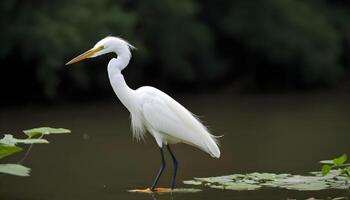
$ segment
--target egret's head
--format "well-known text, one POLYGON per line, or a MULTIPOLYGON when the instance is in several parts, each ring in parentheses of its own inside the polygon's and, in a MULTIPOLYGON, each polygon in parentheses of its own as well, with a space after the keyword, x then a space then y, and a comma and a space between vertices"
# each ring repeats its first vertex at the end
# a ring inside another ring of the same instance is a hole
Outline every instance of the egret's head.
POLYGON ((69 65, 86 59, 95 57, 112 52, 114 52, 118 54, 118 55, 123 54, 127 54, 131 57, 130 49, 134 49, 135 48, 126 41, 120 38, 116 37, 109 36, 105 38, 96 43, 93 48, 74 58, 65 64, 69 65))

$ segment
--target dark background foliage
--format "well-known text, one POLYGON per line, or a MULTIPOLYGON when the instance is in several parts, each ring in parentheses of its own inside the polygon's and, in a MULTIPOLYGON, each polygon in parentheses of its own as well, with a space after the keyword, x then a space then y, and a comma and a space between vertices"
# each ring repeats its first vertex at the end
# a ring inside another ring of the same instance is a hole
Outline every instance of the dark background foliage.
POLYGON ((341 88, 347 85, 346 79, 349 75, 350 17, 350 2, 342 0, 306 0, 256 0, 252 1, 226 0, 213 1, 181 0, 137 0, 133 1, 125 0, 68 0, 38 1, 2 0, 0 4, 1 47, 0 52, 1 72, 0 87, 2 94, 2 102, 14 102, 68 100, 76 98, 104 98, 113 96, 106 73, 107 60, 111 55, 91 60, 68 68, 63 65, 69 59, 90 48, 100 39, 109 35, 121 36, 137 47, 130 67, 125 70, 127 81, 134 88, 144 85, 152 85, 164 90, 174 90, 180 92, 224 91, 235 92, 299 90, 333 88, 341 88))

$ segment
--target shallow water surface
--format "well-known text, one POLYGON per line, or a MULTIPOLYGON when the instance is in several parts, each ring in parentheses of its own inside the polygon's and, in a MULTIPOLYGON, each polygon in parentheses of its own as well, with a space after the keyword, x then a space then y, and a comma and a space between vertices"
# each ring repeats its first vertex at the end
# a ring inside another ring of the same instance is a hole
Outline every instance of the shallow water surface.
MULTIPOLYGON (((0 176, 0 199, 17 200, 107 199, 179 199, 183 200, 210 199, 285 199, 289 198, 304 199, 311 197, 319 198, 345 196, 345 191, 330 190, 314 192, 303 192, 273 189, 264 189, 256 191, 245 191, 241 192, 216 190, 207 188, 198 193, 153 195, 128 193, 129 189, 149 187, 158 170, 159 164, 159 152, 152 137, 148 136, 145 143, 139 144, 132 140, 129 125, 128 111, 117 102, 86 103, 73 105, 4 107, 0 108, 0 133, 19 133, 23 129, 44 126, 71 128, 72 134, 46 137, 52 144, 35 146, 24 164, 32 168, 31 177, 0 176)), ((181 144, 173 146, 173 150, 179 160, 178 187, 192 187, 182 184, 182 181, 196 177, 203 177, 229 174, 254 172, 295 173, 303 174, 320 168, 319 160, 332 158, 342 153, 350 153, 350 103, 350 96, 342 94, 317 93, 317 94, 248 95, 240 96, 218 95, 179 96, 175 98, 196 114, 203 116, 202 120, 208 125, 215 135, 225 135, 220 139, 222 155, 221 159, 213 159, 208 155, 192 147, 181 144)), ((172 166, 167 154, 168 166, 158 186, 169 187, 172 166)), ((16 156, 5 161, 14 163, 20 156, 16 156)))

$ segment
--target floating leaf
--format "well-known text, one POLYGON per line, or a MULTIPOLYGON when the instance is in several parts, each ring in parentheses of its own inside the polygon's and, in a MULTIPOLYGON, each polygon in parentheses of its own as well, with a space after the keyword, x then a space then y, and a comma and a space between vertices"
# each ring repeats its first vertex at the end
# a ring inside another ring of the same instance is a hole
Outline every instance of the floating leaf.
POLYGON ((0 144, 0 159, 13 154, 18 152, 22 150, 22 148, 15 146, 10 146, 2 144, 0 144))
POLYGON ((333 163, 334 165, 333 160, 323 160, 319 162, 322 164, 326 164, 333 165, 333 163))
POLYGON ((9 134, 5 134, 3 138, 0 140, 0 144, 3 144, 9 146, 14 146, 18 143, 30 144, 41 143, 50 143, 47 140, 43 139, 18 139, 13 137, 13 135, 9 134))
POLYGON ((257 173, 257 172, 244 175, 240 174, 235 174, 231 175, 214 177, 198 178, 194 178, 194 180, 185 181, 184 184, 200 185, 207 186, 213 188, 219 189, 242 190, 254 190, 258 189, 262 187, 266 187, 283 188, 291 190, 309 191, 329 189, 346 189, 350 187, 350 186, 346 181, 347 177, 340 176, 341 169, 335 170, 330 170, 326 176, 322 176, 321 172, 312 172, 311 175, 302 176, 302 175, 281 174, 267 173, 257 173))
POLYGON ((341 170, 339 169, 334 169, 332 170, 328 173, 328 174, 324 176, 321 174, 323 173, 319 171, 315 172, 310 172, 310 174, 312 174, 318 177, 322 177, 323 176, 325 178, 323 179, 331 180, 336 178, 340 178, 339 176, 341 172, 341 170))
POLYGON ((248 184, 257 184, 260 182, 257 180, 247 179, 243 179, 242 181, 248 184))
POLYGON ((209 185, 210 188, 219 189, 225 189, 225 186, 221 185, 209 185))
POLYGON ((42 135, 59 134, 70 133, 71 131, 69 129, 59 128, 43 127, 39 127, 41 128, 36 128, 22 131, 30 138, 31 138, 35 136, 42 135))
POLYGON ((11 175, 24 176, 29 176, 30 170, 31 169, 24 166, 17 164, 0 164, 0 173, 11 174, 11 175))
POLYGON ((263 181, 270 180, 274 180, 276 178, 276 174, 272 173, 259 173, 255 172, 255 173, 248 174, 247 176, 252 178, 256 180, 263 181))
POLYGON ((250 184, 242 182, 243 183, 236 183, 232 182, 229 184, 225 183, 224 189, 231 190, 243 191, 244 190, 255 190, 261 188, 261 186, 259 185, 250 184))
POLYGON ((185 184, 190 185, 201 185, 202 183, 203 182, 192 180, 187 180, 182 182, 185 184))
POLYGON ((236 174, 238 175, 232 176, 233 175, 223 176, 214 177, 202 178, 195 178, 193 179, 201 182, 216 183, 232 182, 230 181, 235 178, 244 177, 244 175, 236 174))
POLYGON ((0 144, 3 144, 7 146, 15 146, 17 142, 16 141, 14 137, 12 136, 14 135, 5 134, 3 138, 1 139, 0 140, 0 144))
POLYGON ((149 188, 145 189, 136 189, 128 190, 128 192, 143 193, 151 193, 149 194, 156 193, 160 194, 167 193, 193 193, 203 191, 199 189, 189 188, 177 188, 173 189, 167 188, 155 188, 155 190, 153 191, 149 188))
POLYGON ((329 188, 329 186, 326 182, 316 181, 318 182, 302 183, 295 184, 283 185, 279 187, 282 188, 283 188, 291 190, 308 191, 315 191, 327 189, 329 188))

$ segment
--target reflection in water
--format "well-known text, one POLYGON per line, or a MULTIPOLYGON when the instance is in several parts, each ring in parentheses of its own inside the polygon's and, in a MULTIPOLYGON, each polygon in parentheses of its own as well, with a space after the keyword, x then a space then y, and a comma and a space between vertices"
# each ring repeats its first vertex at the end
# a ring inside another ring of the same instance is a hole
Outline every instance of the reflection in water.
POLYGON ((169 192, 171 193, 161 194, 155 193, 151 193, 150 195, 152 198, 152 200, 161 200, 159 199, 166 200, 164 199, 169 200, 173 200, 177 199, 175 197, 175 193, 173 193, 169 192), (162 197, 162 198, 160 197, 161 195, 162 197))
POLYGON ((158 200, 157 196, 159 195, 152 193, 151 196, 153 200, 158 200))
MULTIPOLYGON (((2 133, 20 133, 22 129, 41 126, 64 127, 71 129, 72 134, 50 139, 51 145, 36 145, 24 164, 32 168, 31 178, 23 178, 8 176, 0 177, 0 199, 18 200, 25 199, 75 200, 80 199, 109 199, 146 200, 151 199, 211 200, 217 198, 224 199, 255 199, 263 197, 267 199, 285 199, 289 198, 304 199, 311 197, 319 198, 343 196, 342 191, 328 190, 314 193, 310 193, 269 189, 259 191, 239 192, 208 189, 198 193, 151 195, 125 192, 131 188, 146 188, 153 179, 159 165, 158 150, 152 137, 146 138, 146 143, 135 143, 132 139, 129 126, 128 113, 118 102, 89 104, 69 105, 54 107, 24 107, 0 108, 0 125, 2 133)), ((197 149, 181 144, 174 146, 173 151, 181 162, 177 182, 178 187, 186 187, 180 181, 200 177, 214 176, 237 173, 265 172, 301 174, 319 169, 318 161, 327 158, 335 157, 342 153, 350 153, 348 142, 350 138, 350 113, 349 96, 338 94, 317 94, 309 95, 298 94, 294 95, 245 96, 237 97, 216 95, 175 97, 183 104, 195 113, 204 116, 203 120, 209 122, 212 133, 225 136, 221 138, 222 158, 214 159, 197 149)), ((171 165, 159 181, 159 187, 168 186, 171 179, 171 165)))

